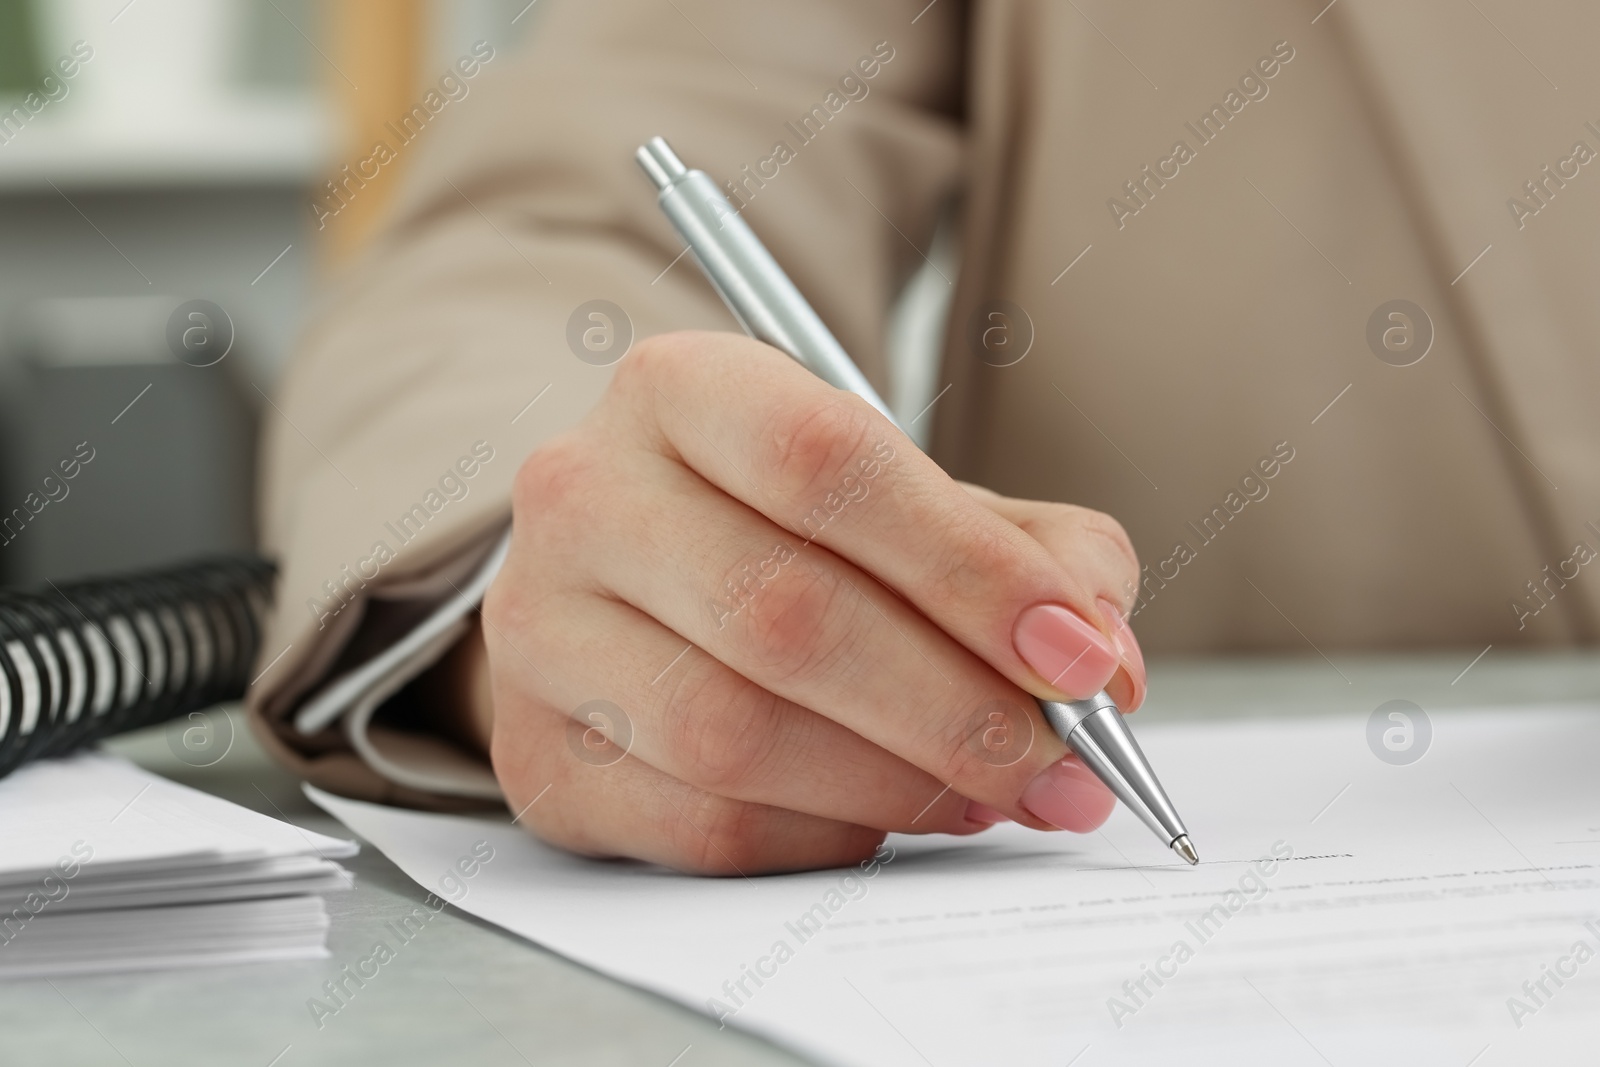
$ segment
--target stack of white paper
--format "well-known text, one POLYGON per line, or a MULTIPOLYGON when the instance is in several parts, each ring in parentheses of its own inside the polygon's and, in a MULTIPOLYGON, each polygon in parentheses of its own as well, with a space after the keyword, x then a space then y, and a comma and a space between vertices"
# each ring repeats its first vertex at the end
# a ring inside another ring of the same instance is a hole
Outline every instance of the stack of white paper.
POLYGON ((89 754, 31 764, 0 780, 0 978, 324 957, 328 920, 322 894, 351 887, 352 877, 333 860, 355 854, 355 843, 316 834, 150 774, 118 758, 89 754))

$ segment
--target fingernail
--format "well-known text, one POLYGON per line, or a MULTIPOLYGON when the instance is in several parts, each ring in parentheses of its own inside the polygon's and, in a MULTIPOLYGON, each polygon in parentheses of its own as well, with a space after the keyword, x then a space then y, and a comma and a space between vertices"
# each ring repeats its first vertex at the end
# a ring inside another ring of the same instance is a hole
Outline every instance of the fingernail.
POLYGON ((1007 816, 995 809, 976 801, 969 801, 965 814, 966 820, 987 824, 993 824, 1010 820, 1007 816))
POLYGON ((1119 608, 1107 598, 1101 597, 1096 602, 1110 631, 1123 668, 1132 684, 1133 693, 1124 712, 1133 712, 1143 703, 1147 689, 1146 668, 1140 647, 1132 630, 1119 608))
POLYGON ((1084 833, 1099 827, 1109 816, 1115 805, 1115 797, 1075 755, 1070 754, 1036 776, 1025 789, 1020 799, 1021 805, 1037 817, 1053 825, 1073 832, 1084 833))
POLYGON ((1018 618, 1013 634, 1014 646, 1019 656, 1053 686, 1075 699, 1085 699, 1098 693, 1113 676, 1121 661, 1109 640, 1097 629, 1072 610, 1058 604, 1039 604, 1024 610, 1018 618))

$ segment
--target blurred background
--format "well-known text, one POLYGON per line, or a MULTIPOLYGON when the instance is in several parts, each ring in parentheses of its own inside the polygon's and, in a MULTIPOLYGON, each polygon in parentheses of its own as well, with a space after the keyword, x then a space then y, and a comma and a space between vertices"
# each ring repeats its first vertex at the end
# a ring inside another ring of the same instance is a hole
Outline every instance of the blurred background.
POLYGON ((268 400, 322 277, 360 246, 405 175, 404 151, 320 230, 314 204, 338 166, 367 157, 379 130, 409 110, 479 40, 502 52, 538 23, 535 0, 0 0, 0 579, 13 587, 166 563, 198 554, 253 546, 253 450, 257 422, 275 416, 268 400))

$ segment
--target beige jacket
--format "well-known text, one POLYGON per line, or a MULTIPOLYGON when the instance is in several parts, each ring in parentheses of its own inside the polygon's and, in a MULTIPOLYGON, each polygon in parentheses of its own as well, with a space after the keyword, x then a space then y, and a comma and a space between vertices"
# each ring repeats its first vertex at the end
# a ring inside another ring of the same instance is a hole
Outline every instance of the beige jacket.
MULTIPOLYGON (((1151 653, 1315 648, 1337 663, 1342 650, 1592 642, 1600 632, 1600 585, 1585 566, 1600 548, 1599 300, 1600 148, 1600 8, 1562 0, 1523 5, 1350 0, 1206 5, 1043 0, 755 2, 751 0, 546 0, 524 51, 501 55, 411 152, 408 190, 381 242, 327 295, 269 414, 263 481, 264 542, 283 565, 278 599, 250 706, 260 734, 304 775, 342 791, 418 804, 438 801, 374 771, 336 727, 304 738, 286 720, 308 695, 387 644, 467 577, 508 520, 508 488, 521 457, 584 416, 611 372, 575 358, 567 332, 578 305, 604 298, 625 309, 636 337, 683 327, 735 328, 668 228, 630 157, 656 133, 739 195, 747 218, 866 371, 883 385, 886 316, 949 199, 962 195, 961 247, 931 451, 952 473, 1009 494, 1072 501, 1114 514, 1148 564, 1134 627, 1151 653)), ((392 751, 424 761, 447 751, 431 738, 390 731, 392 751)))

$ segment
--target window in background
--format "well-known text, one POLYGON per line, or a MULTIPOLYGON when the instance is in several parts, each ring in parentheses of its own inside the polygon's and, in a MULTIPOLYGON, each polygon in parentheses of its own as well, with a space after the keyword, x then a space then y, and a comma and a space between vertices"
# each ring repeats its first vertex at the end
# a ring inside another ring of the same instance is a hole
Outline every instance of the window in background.
POLYGON ((24 93, 39 83, 44 73, 37 57, 32 7, 29 0, 0 0, 0 94, 24 93))
POLYGON ((313 264, 307 187, 326 165, 329 118, 316 48, 325 47, 317 7, 302 0, 0 0, 0 123, 0 217, 0 578, 17 585, 155 565, 200 553, 241 550, 252 546, 253 438, 263 392, 270 392, 307 304, 313 264), (236 333, 232 351, 215 367, 190 366, 175 357, 166 332, 174 312, 196 298, 220 305, 236 333), (13 110, 80 40, 90 53, 46 107, 19 118, 13 110), (76 475, 66 481, 58 468, 66 459, 76 475))
POLYGON ((319 35, 321 31, 309 0, 245 0, 242 31, 240 35, 236 81, 247 89, 305 94, 317 88, 322 72, 314 66, 321 62, 306 37, 319 35))
MULTIPOLYGON (((389 121, 475 41, 487 40, 503 55, 536 22, 544 0, 48 0, 0 0, 0 118, 80 39, 94 51, 59 98, 0 138, 0 521, 12 517, 12 537, 0 540, 0 580, 15 585, 155 565, 200 552, 235 550, 251 545, 252 445, 256 420, 276 417, 260 398, 272 392, 310 299, 326 235, 317 232, 311 207, 316 188, 345 160, 343 135, 352 120, 340 98, 349 73, 373 99, 377 89, 353 68, 359 58, 392 70, 393 100, 373 116, 389 121), (217 367, 193 367, 174 359, 165 332, 178 307, 200 298, 223 308, 237 333, 233 350, 217 367), (95 455, 66 487, 42 480, 84 441, 95 455), (59 495, 20 520, 13 511, 48 499, 46 489, 59 495)), ((382 197, 367 197, 376 224, 382 197)))

